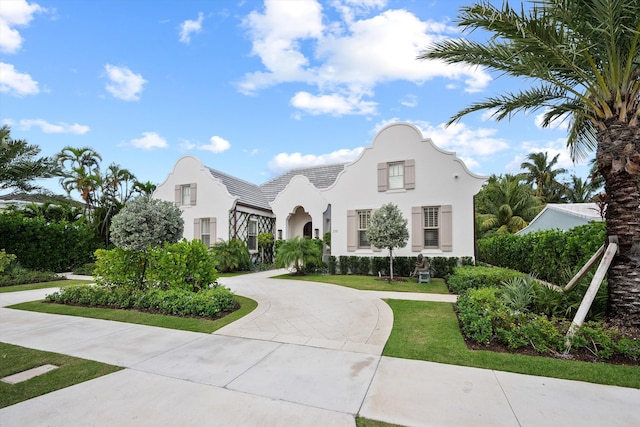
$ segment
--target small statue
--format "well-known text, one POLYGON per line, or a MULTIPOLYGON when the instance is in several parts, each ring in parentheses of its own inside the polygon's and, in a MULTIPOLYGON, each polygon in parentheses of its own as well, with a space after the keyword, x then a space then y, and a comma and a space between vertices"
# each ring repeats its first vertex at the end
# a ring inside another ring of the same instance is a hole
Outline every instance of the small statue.
POLYGON ((428 272, 430 268, 430 265, 426 258, 424 258, 422 254, 419 254, 416 261, 414 270, 409 277, 413 277, 417 275, 421 272, 428 272))

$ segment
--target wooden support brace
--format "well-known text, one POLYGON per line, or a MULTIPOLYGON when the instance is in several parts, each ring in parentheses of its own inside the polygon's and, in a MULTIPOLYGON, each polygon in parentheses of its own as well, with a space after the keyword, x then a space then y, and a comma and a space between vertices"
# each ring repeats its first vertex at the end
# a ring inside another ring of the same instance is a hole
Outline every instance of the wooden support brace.
POLYGON ((600 286, 614 257, 618 251, 618 243, 617 236, 612 236, 602 259, 586 292, 566 335, 566 339, 565 343, 568 352, 571 346, 571 341, 576 332, 582 325, 590 308, 600 286))

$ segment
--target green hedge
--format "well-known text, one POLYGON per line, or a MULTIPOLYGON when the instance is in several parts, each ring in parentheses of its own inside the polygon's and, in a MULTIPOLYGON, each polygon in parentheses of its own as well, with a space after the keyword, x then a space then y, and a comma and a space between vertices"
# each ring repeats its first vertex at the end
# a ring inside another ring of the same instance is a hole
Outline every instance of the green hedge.
POLYGON ((200 292, 193 292, 182 289, 172 289, 168 290, 154 289, 146 291, 132 291, 123 287, 91 286, 86 286, 63 287, 58 291, 46 297, 46 301, 65 304, 74 304, 125 309, 135 309, 171 315, 188 316, 195 316, 213 318, 219 317, 223 312, 231 311, 237 307, 232 292, 227 288, 219 286, 200 292))
MULTIPOLYGON (((389 257, 349 256, 340 256, 337 260, 337 266, 330 268, 330 274, 338 273, 344 275, 348 274, 367 275, 371 274, 377 276, 379 271, 381 275, 388 275, 389 265, 389 257)), ((472 257, 435 257, 431 258, 427 257, 427 259, 430 263, 433 277, 444 278, 451 274, 457 265, 468 265, 473 263, 472 257)), ((397 256, 394 260, 393 268, 394 272, 394 276, 403 277, 407 277, 413 272, 416 261, 416 257, 397 256)), ((333 263, 337 259, 333 257, 333 263)))
POLYGON ((9 213, 0 213, 0 248, 4 248, 7 253, 15 254, 20 265, 26 268, 43 271, 53 271, 58 272, 71 271, 74 267, 82 265, 93 260, 93 254, 97 246, 94 240, 94 232, 88 225, 81 223, 55 222, 47 223, 44 218, 29 218, 9 213))
POLYGON ((454 268, 453 272, 447 278, 448 285, 452 292, 460 294, 468 289, 475 288, 482 288, 496 286, 515 277, 525 276, 525 274, 507 268, 476 266, 462 266, 454 268))
POLYGON ((547 230, 521 235, 512 235, 496 236, 478 241, 478 261, 496 266, 513 269, 525 273, 530 273, 543 280, 559 285, 564 285, 589 259, 605 241, 606 236, 605 223, 595 222, 587 225, 576 227, 567 231, 555 230, 547 230))

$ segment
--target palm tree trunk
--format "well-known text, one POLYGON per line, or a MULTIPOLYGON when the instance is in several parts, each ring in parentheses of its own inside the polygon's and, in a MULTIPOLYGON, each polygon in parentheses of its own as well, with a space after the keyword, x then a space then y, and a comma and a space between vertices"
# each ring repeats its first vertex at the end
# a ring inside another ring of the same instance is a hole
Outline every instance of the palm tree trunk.
POLYGON ((619 252, 614 259, 608 273, 609 303, 608 311, 609 317, 640 327, 640 266, 631 254, 634 241, 640 240, 640 128, 623 123, 612 121, 606 123, 606 128, 597 132, 598 148, 596 156, 599 170, 604 177, 607 200, 606 220, 608 236, 618 236, 619 252))

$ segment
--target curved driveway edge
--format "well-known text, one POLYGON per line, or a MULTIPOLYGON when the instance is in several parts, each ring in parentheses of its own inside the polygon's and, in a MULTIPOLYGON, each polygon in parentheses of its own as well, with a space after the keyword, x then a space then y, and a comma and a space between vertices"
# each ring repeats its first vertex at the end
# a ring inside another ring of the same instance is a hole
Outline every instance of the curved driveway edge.
POLYGON ((218 281, 238 294, 258 301, 258 306, 253 312, 239 320, 215 332, 215 334, 303 345, 322 348, 343 350, 369 354, 380 355, 393 327, 393 313, 389 306, 376 295, 344 287, 314 282, 272 278, 271 276, 285 273, 286 269, 222 278, 218 281))

